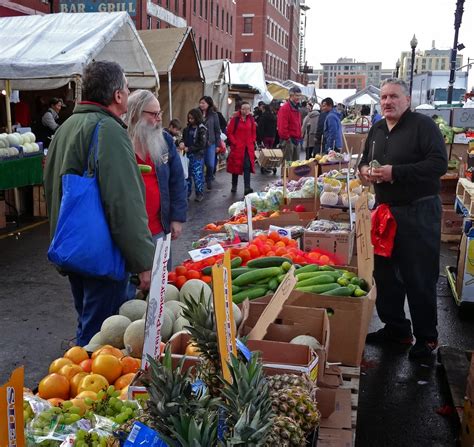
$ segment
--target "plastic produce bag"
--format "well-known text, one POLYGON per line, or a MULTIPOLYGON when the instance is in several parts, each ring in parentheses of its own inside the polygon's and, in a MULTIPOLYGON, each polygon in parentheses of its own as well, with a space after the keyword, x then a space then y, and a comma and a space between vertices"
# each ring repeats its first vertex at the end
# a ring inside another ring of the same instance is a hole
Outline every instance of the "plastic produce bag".
POLYGON ((387 204, 380 204, 372 213, 372 224, 371 237, 374 250, 374 254, 381 256, 390 258, 392 254, 397 227, 397 224, 387 204))
POLYGON ((189 160, 186 154, 184 153, 179 153, 180 160, 183 168, 184 174, 184 178, 187 179, 188 177, 189 160))

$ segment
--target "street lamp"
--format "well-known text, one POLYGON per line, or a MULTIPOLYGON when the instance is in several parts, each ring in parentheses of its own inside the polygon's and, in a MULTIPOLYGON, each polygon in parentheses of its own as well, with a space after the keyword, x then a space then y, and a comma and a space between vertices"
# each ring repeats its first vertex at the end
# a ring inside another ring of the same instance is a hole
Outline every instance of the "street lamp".
POLYGON ((400 60, 399 58, 396 63, 396 67, 395 78, 398 78, 399 76, 399 70, 401 65, 400 60))
MULTIPOLYGON (((454 87, 455 79, 456 61, 458 46, 458 39, 459 30, 462 20, 464 0, 457 0, 454 25, 455 31, 453 48, 451 49, 450 68, 450 74, 448 88, 447 100, 447 104, 452 104, 453 91, 454 87)), ((463 48, 458 48, 461 50, 463 48)), ((461 43, 459 47, 461 47, 461 43)))
POLYGON ((413 79, 414 68, 415 56, 415 50, 418 43, 418 42, 415 35, 414 35, 410 42, 411 50, 412 50, 411 57, 411 61, 410 80, 410 91, 409 89, 410 96, 412 95, 413 79))

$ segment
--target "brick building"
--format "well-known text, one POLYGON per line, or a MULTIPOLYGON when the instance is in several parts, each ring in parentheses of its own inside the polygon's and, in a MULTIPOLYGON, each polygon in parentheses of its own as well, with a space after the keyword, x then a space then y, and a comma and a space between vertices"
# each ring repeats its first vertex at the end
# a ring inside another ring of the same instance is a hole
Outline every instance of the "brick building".
POLYGON ((353 59, 345 58, 339 58, 336 63, 322 63, 323 70, 322 77, 322 88, 335 89, 333 88, 354 89, 361 90, 367 86, 372 85, 379 87, 381 79, 381 74, 382 66, 381 62, 357 62, 353 59))
POLYGON ((289 79, 299 80, 300 21, 300 5, 305 2, 298 0, 238 0, 237 5, 236 37, 234 62, 262 62, 267 79, 281 81, 289 79))
POLYGON ((201 59, 233 58, 235 39, 235 25, 236 9, 235 0, 11 0, 0 3, 0 16, 19 15, 55 12, 93 12, 124 11, 128 12, 134 21, 137 29, 154 29, 191 26, 195 34, 195 39, 201 59), (11 4, 11 8, 6 8, 3 4, 11 4))

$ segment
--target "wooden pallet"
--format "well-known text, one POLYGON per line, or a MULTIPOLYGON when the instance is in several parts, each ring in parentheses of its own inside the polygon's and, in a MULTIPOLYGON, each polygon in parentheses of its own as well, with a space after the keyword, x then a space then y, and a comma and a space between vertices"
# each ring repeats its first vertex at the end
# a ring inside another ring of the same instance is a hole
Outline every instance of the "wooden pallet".
POLYGON ((356 431, 357 421, 357 416, 359 396, 360 376, 360 367, 356 367, 340 366, 340 368, 343 380, 343 383, 340 388, 345 389, 351 390, 351 412, 352 432, 353 444, 355 444, 356 431))
POLYGON ((461 239, 461 235, 451 234, 442 233, 441 236, 441 241, 445 243, 459 243, 460 239, 461 239))
POLYGON ((221 161, 219 160, 216 168, 216 172, 218 172, 225 169, 226 167, 226 160, 221 161))

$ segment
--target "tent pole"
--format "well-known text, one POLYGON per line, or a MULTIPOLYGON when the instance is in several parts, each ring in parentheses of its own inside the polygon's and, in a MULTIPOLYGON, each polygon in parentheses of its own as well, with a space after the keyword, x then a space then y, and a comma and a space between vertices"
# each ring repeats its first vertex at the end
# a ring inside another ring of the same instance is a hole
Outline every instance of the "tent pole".
POLYGON ((81 76, 77 75, 75 77, 75 97, 76 103, 79 103, 82 99, 82 80, 81 76))
POLYGON ((8 133, 12 133, 12 127, 11 110, 11 106, 10 102, 11 92, 10 80, 6 80, 5 83, 6 96, 5 97, 6 114, 7 126, 7 131, 8 133))
POLYGON ((172 99, 171 77, 171 71, 168 71, 168 83, 169 107, 169 112, 170 118, 169 116, 170 122, 173 118, 173 114, 172 99))

